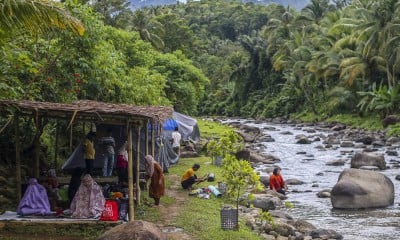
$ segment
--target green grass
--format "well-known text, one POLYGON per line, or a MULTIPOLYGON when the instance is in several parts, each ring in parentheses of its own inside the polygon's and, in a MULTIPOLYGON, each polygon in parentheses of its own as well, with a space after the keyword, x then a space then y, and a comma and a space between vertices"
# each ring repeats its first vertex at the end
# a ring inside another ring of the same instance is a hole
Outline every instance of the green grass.
POLYGON ((201 134, 201 138, 208 139, 210 139, 218 137, 222 135, 226 132, 230 130, 232 130, 232 128, 226 125, 224 125, 218 122, 207 121, 202 119, 197 119, 197 121, 201 134))
POLYGON ((326 119, 327 122, 338 122, 351 126, 363 129, 372 130, 382 130, 383 128, 382 121, 378 116, 374 117, 371 116, 367 117, 361 117, 357 115, 347 114, 339 114, 326 119))
POLYGON ((400 123, 398 123, 394 125, 390 125, 388 128, 387 135, 390 136, 400 136, 400 123))
MULTIPOLYGON (((240 220, 238 231, 221 229, 220 209, 224 204, 235 205, 233 201, 227 197, 223 196, 218 198, 211 194, 211 199, 201 199, 194 196, 188 196, 187 201, 182 207, 180 214, 175 221, 175 227, 182 228, 196 239, 213 239, 230 240, 234 239, 259 240, 260 238, 258 235, 246 226, 244 221, 240 220)), ((222 177, 222 168, 213 164, 212 158, 203 156, 198 158, 184 158, 179 160, 178 164, 170 167, 168 174, 180 176, 195 163, 199 163, 201 165, 200 169, 196 172, 197 176, 202 177, 207 174, 214 173, 215 177, 215 182, 209 182, 206 181, 195 185, 195 188, 204 188, 210 185, 217 186, 219 181, 225 181, 222 177)), ((154 201, 149 198, 146 191, 142 191, 142 206, 135 208, 135 220, 142 220, 156 223, 161 220, 159 209, 147 206, 154 201)), ((161 204, 166 205, 175 203, 175 199, 170 197, 161 197, 161 204)), ((181 193, 188 193, 187 190, 180 189, 181 193)), ((171 186, 167 176, 167 186, 171 186)))
MULTIPOLYGON (((216 198, 213 194, 210 199, 201 199, 194 196, 190 196, 184 206, 182 206, 181 212, 175 223, 177 227, 183 228, 186 231, 193 235, 197 239, 219 239, 223 240, 242 239, 250 240, 255 239, 261 239, 258 235, 247 227, 243 221, 240 222, 238 231, 230 230, 224 230, 221 228, 220 209, 224 204, 234 205, 233 201, 225 197, 216 198)), ((196 174, 200 177, 211 172, 215 174, 215 182, 203 182, 194 186, 197 188, 202 188, 211 185, 216 186, 219 181, 223 181, 221 167, 212 164, 211 158, 207 157, 201 157, 199 158, 193 158, 181 159, 178 165, 170 167, 169 174, 175 174, 180 176, 195 163, 199 163, 201 166, 196 174)), ((187 191, 182 189, 182 193, 187 191)))
MULTIPOLYGON (((323 121, 328 122, 338 122, 350 126, 363 129, 370 130, 381 130, 383 129, 382 120, 377 116, 360 117, 359 115, 351 114, 339 114, 332 116, 323 120, 323 121)), ((291 117, 295 119, 299 119, 306 122, 311 122, 315 120, 315 115, 312 113, 304 113, 303 111, 303 113, 291 116, 291 117)))

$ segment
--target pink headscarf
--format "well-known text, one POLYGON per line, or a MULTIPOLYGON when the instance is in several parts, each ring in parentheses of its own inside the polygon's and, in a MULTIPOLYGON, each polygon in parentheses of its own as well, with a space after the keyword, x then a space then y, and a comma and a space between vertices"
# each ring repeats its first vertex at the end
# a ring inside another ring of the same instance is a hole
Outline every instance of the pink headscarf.
POLYGON ((150 178, 151 176, 152 178, 154 171, 154 165, 155 161, 153 157, 151 155, 147 155, 145 156, 146 162, 146 171, 150 178))

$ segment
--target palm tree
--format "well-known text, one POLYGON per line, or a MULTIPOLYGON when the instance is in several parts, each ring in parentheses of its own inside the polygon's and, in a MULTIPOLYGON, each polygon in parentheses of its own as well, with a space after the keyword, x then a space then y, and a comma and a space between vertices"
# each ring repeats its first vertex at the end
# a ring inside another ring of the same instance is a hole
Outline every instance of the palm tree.
POLYGON ((62 29, 68 29, 81 35, 84 33, 84 28, 80 21, 70 15, 61 4, 52 1, 38 0, 4 0, 0 2, 0 35, 3 35, 14 32, 20 29, 28 30, 30 32, 45 31, 54 27, 62 29))
POLYGON ((295 17, 296 12, 291 8, 289 6, 285 8, 281 5, 271 4, 270 7, 270 18, 267 23, 267 24, 263 29, 263 35, 269 44, 268 45, 267 52, 272 55, 276 53, 276 52, 280 47, 286 40, 291 38, 293 27, 293 21, 295 17))
POLYGON ((305 21, 312 22, 318 25, 324 16, 327 12, 333 10, 333 5, 330 5, 328 0, 311 0, 311 3, 306 6, 301 12, 302 13, 301 15, 305 21))
POLYGON ((161 37, 160 36, 165 33, 164 32, 163 25, 158 21, 154 19, 149 16, 149 11, 145 12, 144 10, 136 10, 134 14, 132 22, 133 26, 134 29, 139 32, 140 37, 143 41, 147 41, 151 43, 155 48, 159 49, 163 49, 164 47, 164 43, 161 37))
POLYGON ((386 70, 388 86, 394 86, 396 83, 395 76, 399 71, 392 67, 398 64, 399 60, 397 60, 398 42, 397 40, 399 28, 400 20, 398 16, 400 9, 400 3, 396 0, 374 1, 366 1, 362 4, 357 2, 354 6, 353 12, 358 19, 353 19, 353 23, 356 27, 355 35, 357 36, 359 40, 365 43, 362 51, 362 55, 367 58, 381 57, 382 58, 387 59, 386 70), (390 53, 386 50, 390 49, 390 53), (391 54, 395 51, 395 55, 391 54))

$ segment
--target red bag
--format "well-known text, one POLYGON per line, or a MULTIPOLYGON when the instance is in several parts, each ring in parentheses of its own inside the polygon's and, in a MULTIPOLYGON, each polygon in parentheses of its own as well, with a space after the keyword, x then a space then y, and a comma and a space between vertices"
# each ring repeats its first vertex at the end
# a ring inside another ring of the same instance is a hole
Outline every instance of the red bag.
POLYGON ((101 221, 118 221, 118 202, 115 200, 108 199, 110 200, 106 200, 104 209, 100 218, 101 221))

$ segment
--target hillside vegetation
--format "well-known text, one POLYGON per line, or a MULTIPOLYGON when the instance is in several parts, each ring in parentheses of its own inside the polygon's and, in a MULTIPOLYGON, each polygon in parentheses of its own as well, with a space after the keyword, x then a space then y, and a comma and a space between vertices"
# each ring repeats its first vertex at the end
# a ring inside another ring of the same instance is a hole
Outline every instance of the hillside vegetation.
MULTIPOLYGON (((81 99, 140 105, 172 105, 176 111, 192 115, 210 115, 263 118, 278 117, 293 117, 311 120, 342 121, 367 128, 382 129, 381 121, 385 116, 399 113, 400 35, 400 5, 398 0, 329 1, 325 0, 312 0, 302 9, 276 4, 261 5, 249 2, 218 0, 189 1, 185 4, 176 4, 139 9, 133 12, 127 0, 105 1, 69 0, 58 2, 24 0, 20 1, 7 1, 1 5, 0 22, 0 99, 30 100, 58 102, 71 102, 81 99)), ((29 174, 36 133, 40 134, 41 147, 40 157, 45 165, 53 162, 55 154, 54 144, 56 132, 66 132, 68 122, 46 121, 37 130, 31 119, 23 119, 19 126, 25 134, 21 145, 23 174, 29 174)), ((1 171, 7 173, 14 167, 14 128, 5 127, 1 129, 0 154, 1 171)), ((58 141, 60 159, 66 159, 82 137, 84 126, 76 124, 71 141, 65 134, 58 141)), ((8 126, 14 116, 12 112, 0 116, 1 126, 8 126)), ((399 133, 400 126, 396 125, 388 133, 399 133)))

